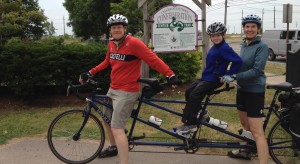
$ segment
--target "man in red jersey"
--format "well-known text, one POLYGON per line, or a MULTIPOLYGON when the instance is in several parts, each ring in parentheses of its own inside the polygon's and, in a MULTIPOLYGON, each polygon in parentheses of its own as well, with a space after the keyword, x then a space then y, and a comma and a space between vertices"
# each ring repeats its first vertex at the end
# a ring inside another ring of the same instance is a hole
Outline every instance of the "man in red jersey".
MULTIPOLYGON (((177 84, 180 82, 176 77, 173 71, 155 54, 140 40, 126 33, 128 22, 127 18, 124 15, 116 14, 110 17, 107 22, 111 36, 112 37, 109 42, 105 60, 87 72, 88 76, 93 76, 102 70, 110 66, 112 70, 110 76, 111 80, 110 87, 107 94, 113 106, 113 111, 107 108, 104 113, 109 117, 111 117, 111 126, 105 124, 108 133, 107 133, 110 140, 110 146, 101 152, 99 156, 100 158, 112 156, 119 154, 120 164, 128 164, 128 141, 124 129, 134 107, 134 103, 139 98, 140 84, 136 81, 140 78, 141 72, 141 63, 143 59, 149 66, 168 78, 168 81, 172 84, 177 84)), ((79 82, 83 83, 83 78, 80 78, 79 82)))

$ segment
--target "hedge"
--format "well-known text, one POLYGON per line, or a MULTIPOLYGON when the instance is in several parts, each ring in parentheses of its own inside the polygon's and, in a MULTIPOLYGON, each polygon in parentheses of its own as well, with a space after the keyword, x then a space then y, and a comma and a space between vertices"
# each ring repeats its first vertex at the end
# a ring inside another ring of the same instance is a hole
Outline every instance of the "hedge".
MULTIPOLYGON (((105 59, 106 47, 107 46, 95 43, 78 43, 64 44, 64 40, 61 38, 44 39, 40 41, 22 41, 16 38, 13 38, 7 42, 4 46, 0 46, 0 87, 11 90, 16 95, 25 98, 34 98, 41 95, 50 93, 49 91, 56 93, 65 93, 65 91, 69 82, 77 82, 79 73, 88 71, 91 67, 95 66, 105 59)), ((159 54, 159 56, 170 66, 183 81, 193 81, 200 69, 200 57, 199 52, 194 52, 192 53, 159 54)), ((109 85, 109 76, 110 70, 108 69, 102 72, 97 78, 104 86, 103 90, 106 91, 109 85)), ((151 69, 150 74, 153 77, 163 78, 161 76, 151 69)))

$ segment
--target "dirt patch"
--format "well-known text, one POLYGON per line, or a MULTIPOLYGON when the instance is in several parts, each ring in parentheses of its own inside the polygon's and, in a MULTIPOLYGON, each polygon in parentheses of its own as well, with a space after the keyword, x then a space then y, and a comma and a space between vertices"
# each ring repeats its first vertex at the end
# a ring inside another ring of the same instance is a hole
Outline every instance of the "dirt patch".
MULTIPOLYGON (((62 106, 82 105, 83 101, 77 98, 74 94, 70 94, 69 96, 63 95, 56 95, 50 94, 52 95, 44 95, 34 99, 34 100, 27 101, 11 95, 0 95, 0 110, 9 109, 13 109, 35 107, 44 107, 48 108, 62 106)), ((159 97, 162 96, 184 95, 186 88, 189 84, 182 84, 182 85, 174 87, 170 86, 167 86, 164 91, 158 94, 159 97)), ((86 93, 85 96, 89 97, 91 93, 86 93)))
POLYGON ((48 108, 60 106, 67 106, 81 104, 84 102, 73 95, 69 96, 61 95, 47 95, 37 98, 33 100, 28 101, 12 96, 2 96, 4 95, 0 96, 0 110, 9 109, 13 109, 35 107, 46 107, 48 108))

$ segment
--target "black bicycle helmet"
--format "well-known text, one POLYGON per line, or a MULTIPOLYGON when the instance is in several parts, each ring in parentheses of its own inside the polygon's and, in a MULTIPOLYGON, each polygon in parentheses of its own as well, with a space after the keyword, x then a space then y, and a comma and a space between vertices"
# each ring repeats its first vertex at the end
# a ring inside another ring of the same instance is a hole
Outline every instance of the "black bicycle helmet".
POLYGON ((215 22, 208 26, 207 30, 207 34, 209 35, 216 34, 221 34, 226 33, 227 29, 225 25, 223 23, 219 22, 215 22))
POLYGON ((259 28, 261 25, 261 18, 259 16, 252 14, 249 15, 245 16, 242 20, 242 24, 244 27, 246 23, 256 23, 259 28))
POLYGON ((124 16, 120 14, 113 14, 115 15, 110 16, 107 21, 107 26, 110 27, 113 25, 117 25, 122 24, 120 25, 128 26, 128 19, 124 16))

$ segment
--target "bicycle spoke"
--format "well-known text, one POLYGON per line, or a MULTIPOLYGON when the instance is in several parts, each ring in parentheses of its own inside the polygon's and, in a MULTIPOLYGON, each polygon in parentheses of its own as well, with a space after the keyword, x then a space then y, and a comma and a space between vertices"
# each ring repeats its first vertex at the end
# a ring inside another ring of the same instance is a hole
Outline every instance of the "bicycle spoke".
POLYGON ((281 120, 278 121, 272 128, 269 135, 268 139, 268 143, 270 147, 270 154, 272 158, 276 163, 281 164, 285 164, 287 163, 292 164, 296 164, 300 163, 299 149, 297 148, 293 142, 292 136, 291 136, 289 132, 286 131, 287 127, 288 117, 286 117, 281 120))
POLYGON ((84 127, 80 133, 80 138, 73 140, 74 135, 78 133, 78 131, 82 125, 83 121, 83 111, 79 110, 72 110, 63 113, 56 117, 49 127, 48 136, 48 141, 51 151, 61 160, 67 163, 86 163, 96 158, 99 153, 102 149, 104 144, 105 139, 103 126, 99 120, 94 116, 90 114, 87 122, 84 127))

